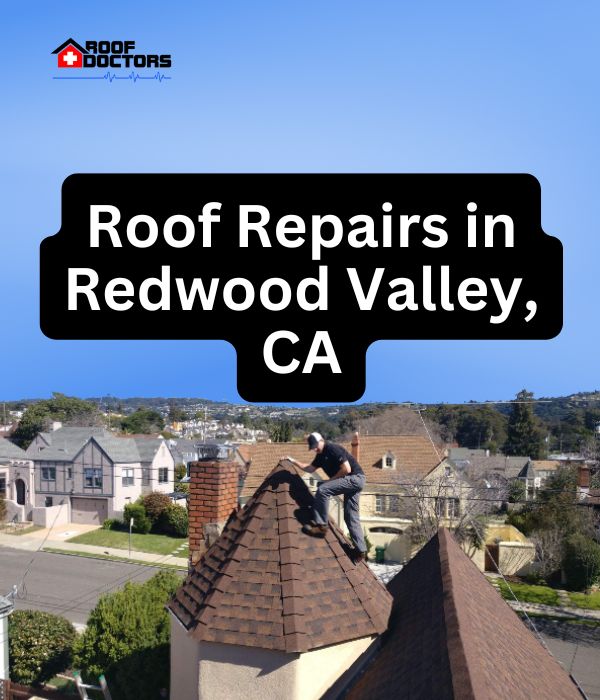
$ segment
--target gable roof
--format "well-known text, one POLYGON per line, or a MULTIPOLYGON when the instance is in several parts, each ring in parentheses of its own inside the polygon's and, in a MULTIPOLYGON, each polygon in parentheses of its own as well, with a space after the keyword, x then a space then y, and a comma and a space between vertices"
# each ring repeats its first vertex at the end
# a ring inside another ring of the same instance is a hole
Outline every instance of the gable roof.
POLYGON ((517 478, 536 478, 536 472, 534 468, 533 464, 530 459, 523 467, 519 473, 517 478))
MULTIPOLYGON (((360 436, 359 441, 359 462, 365 473, 367 481, 367 492, 372 484, 393 484, 421 479, 429 473, 441 460, 427 437, 418 435, 392 435, 390 436, 360 436), (396 469, 382 469, 382 457, 388 452, 392 452, 396 460, 396 469)), ((238 453, 249 459, 250 464, 242 492, 242 497, 251 495, 271 470, 273 465, 284 455, 289 455, 304 463, 311 462, 315 454, 308 451, 306 442, 299 443, 258 443, 244 446, 243 452, 238 447, 238 453)), ((341 442, 342 446, 351 454, 352 448, 350 442, 341 442)))
POLYGON ((312 517, 313 498, 296 468, 285 460, 272 470, 246 506, 231 517, 220 537, 195 567, 168 607, 196 640, 265 648, 287 652, 300 652, 381 633, 386 629, 391 605, 391 596, 364 562, 352 563, 344 535, 331 522, 325 538, 314 538, 301 533, 301 526, 312 517))
MULTIPOLYGON (((139 456, 140 461, 145 462, 152 462, 159 449, 165 440, 160 438, 137 436, 132 439, 136 446, 139 456)), ((118 438, 122 440, 124 438, 118 438)))
POLYGON ((9 440, 5 438, 0 438, 0 459, 19 459, 23 460, 27 459, 27 455, 25 451, 9 440))
POLYGON ((381 639, 382 646, 371 663, 345 696, 348 700, 386 700, 390 698, 435 698, 439 700, 529 700, 533 698, 552 698, 556 700, 581 700, 581 695, 567 674, 498 594, 455 541, 448 530, 441 530, 388 585, 395 598, 388 631, 381 639))
POLYGON ((64 42, 55 49, 51 54, 56 54, 63 50, 66 47, 70 45, 77 49, 79 51, 84 54, 90 53, 83 47, 78 43, 71 38, 70 38, 64 42))
POLYGON ((92 426, 87 427, 62 427, 54 431, 39 433, 38 435, 48 446, 40 450, 38 445, 32 442, 26 452, 27 456, 34 461, 44 460, 71 461, 80 450, 92 436, 101 436, 110 435, 106 429, 102 427, 92 426))

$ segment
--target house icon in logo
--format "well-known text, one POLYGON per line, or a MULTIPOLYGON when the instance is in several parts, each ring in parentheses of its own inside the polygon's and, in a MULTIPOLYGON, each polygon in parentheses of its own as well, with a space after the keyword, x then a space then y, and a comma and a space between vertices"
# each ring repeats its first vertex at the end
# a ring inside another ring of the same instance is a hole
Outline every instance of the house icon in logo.
POLYGON ((89 52, 72 39, 68 39, 51 53, 54 54, 58 54, 58 68, 81 68, 83 65, 83 54, 87 54, 89 52))

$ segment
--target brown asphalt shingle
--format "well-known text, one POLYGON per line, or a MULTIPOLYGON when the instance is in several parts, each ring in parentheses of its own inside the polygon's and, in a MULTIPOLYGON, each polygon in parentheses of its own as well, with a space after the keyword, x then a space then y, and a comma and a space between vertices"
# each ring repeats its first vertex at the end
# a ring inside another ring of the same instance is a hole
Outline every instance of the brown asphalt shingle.
POLYGON ((349 548, 343 535, 332 522, 324 540, 302 534, 300 527, 312 517, 313 498, 296 469, 288 462, 284 462, 271 472, 245 507, 230 519, 220 537, 196 566, 169 605, 172 612, 188 630, 194 639, 295 652, 299 652, 381 633, 386 629, 391 606, 391 596, 363 561, 354 565, 348 555, 349 548))
POLYGON ((556 700, 581 700, 581 695, 567 674, 487 581, 457 544, 448 530, 441 530, 389 584, 394 601, 388 632, 382 637, 382 648, 344 698, 351 700, 384 700, 395 698, 431 700, 529 700, 540 698, 556 700))
MULTIPOLYGON (((359 462, 365 473, 367 481, 367 492, 369 485, 382 484, 398 484, 417 481, 427 475, 441 460, 427 436, 408 435, 375 436, 371 435, 359 437, 360 447, 359 462), (392 452, 396 459, 396 469, 382 469, 382 458, 388 452, 392 452)), ((251 495, 272 469, 273 465, 284 455, 289 455, 304 463, 311 463, 316 454, 308 451, 306 443, 259 443, 244 446, 243 456, 250 464, 242 492, 242 498, 251 495)), ((342 446, 351 453, 351 442, 341 442, 342 446)))

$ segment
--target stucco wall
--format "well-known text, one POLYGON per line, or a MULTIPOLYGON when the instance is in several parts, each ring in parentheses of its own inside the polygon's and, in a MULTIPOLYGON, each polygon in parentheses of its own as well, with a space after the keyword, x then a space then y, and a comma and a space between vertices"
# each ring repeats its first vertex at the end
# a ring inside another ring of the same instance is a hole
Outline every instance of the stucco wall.
POLYGON ((297 666, 296 693, 295 697, 299 700, 314 698, 320 698, 354 662, 357 658, 363 654, 373 641, 375 637, 368 637, 311 651, 300 655, 297 666))
POLYGON ((303 654, 289 653, 235 645, 199 642, 191 638, 177 619, 171 616, 171 700, 317 700, 366 649, 372 643, 372 638, 365 638, 308 652, 303 654))
POLYGON ((70 507, 67 499, 65 499, 66 502, 62 505, 56 505, 49 507, 37 507, 32 509, 32 518, 34 525, 45 527, 58 526, 68 524, 70 521, 70 507))
POLYGON ((120 463, 114 465, 114 497, 109 499, 108 508, 108 518, 121 518, 126 504, 135 502, 142 492, 141 464, 137 462, 134 463, 120 463), (123 486, 123 469, 133 469, 134 484, 130 486, 123 486))

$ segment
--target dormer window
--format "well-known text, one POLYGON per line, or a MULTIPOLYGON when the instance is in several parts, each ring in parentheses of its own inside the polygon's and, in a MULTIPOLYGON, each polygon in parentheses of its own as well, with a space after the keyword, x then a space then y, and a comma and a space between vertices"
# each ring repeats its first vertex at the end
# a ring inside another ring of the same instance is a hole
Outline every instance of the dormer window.
POLYGON ((392 452, 387 452, 382 458, 382 464, 384 469, 396 469, 396 458, 392 452))

